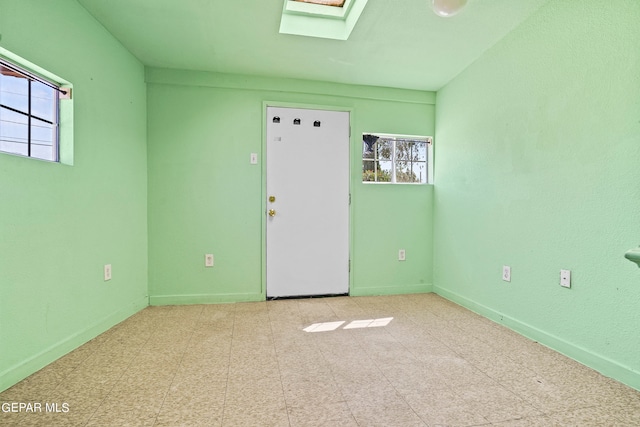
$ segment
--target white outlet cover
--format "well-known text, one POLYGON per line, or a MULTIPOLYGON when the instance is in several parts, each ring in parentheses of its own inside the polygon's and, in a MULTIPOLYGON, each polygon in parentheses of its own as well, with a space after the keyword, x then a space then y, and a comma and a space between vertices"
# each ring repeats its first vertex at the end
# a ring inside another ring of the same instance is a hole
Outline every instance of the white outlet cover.
POLYGON ((502 280, 508 282, 512 281, 511 280, 511 271, 510 266, 503 266, 502 273, 502 280))
POLYGON ((571 286, 571 271, 569 270, 560 270, 560 285, 563 287, 570 288, 571 286))
POLYGON ((398 260, 401 261, 405 261, 406 259, 406 251, 404 249, 400 249, 398 252, 398 260))
POLYGON ((111 264, 106 264, 108 265, 104 265, 104 280, 107 281, 111 280, 112 278, 112 268, 111 264))
POLYGON ((205 267, 213 267, 214 265, 214 255, 212 254, 206 254, 205 257, 205 267))

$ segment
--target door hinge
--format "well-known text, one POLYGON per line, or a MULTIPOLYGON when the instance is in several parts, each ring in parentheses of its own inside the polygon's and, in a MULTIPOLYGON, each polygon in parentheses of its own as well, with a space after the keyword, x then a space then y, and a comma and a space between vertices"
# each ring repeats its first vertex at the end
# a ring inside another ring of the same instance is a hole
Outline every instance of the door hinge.
POLYGON ((351 260, 349 260, 348 263, 348 270, 350 273, 351 269, 351 260))
POLYGON ((349 205, 351 205, 351 193, 349 193, 349 205))

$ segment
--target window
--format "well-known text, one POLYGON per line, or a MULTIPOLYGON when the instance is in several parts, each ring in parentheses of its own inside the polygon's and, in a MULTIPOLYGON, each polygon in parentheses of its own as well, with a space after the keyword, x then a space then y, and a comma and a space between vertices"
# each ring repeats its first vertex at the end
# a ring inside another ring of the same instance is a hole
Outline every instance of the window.
POLYGON ((0 59, 0 151, 3 152, 55 162, 59 161, 59 103, 60 93, 65 94, 69 91, 61 89, 56 83, 39 77, 7 60, 0 59))
POLYGON ((285 0, 279 30, 280 34, 289 34, 303 36, 317 37, 338 40, 347 40, 367 4, 368 0, 285 0))
POLYGON ((429 160, 432 143, 432 137, 427 137, 363 133, 362 182, 408 183, 425 184, 430 183, 429 174, 429 160))
POLYGON ((309 3, 321 5, 331 6, 338 7, 343 7, 345 2, 345 0, 296 0, 294 1, 309 3))

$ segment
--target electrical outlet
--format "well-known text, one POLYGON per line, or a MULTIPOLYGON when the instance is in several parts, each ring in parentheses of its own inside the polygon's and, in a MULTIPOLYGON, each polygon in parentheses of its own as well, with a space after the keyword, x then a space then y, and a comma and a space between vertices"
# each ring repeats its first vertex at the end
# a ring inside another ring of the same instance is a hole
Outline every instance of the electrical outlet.
POLYGON ((401 261, 405 261, 406 259, 406 251, 404 249, 400 249, 398 252, 398 260, 401 261))
POLYGON ((510 266, 503 266, 502 271, 502 280, 508 282, 512 281, 511 280, 511 271, 510 266))
POLYGON ((569 270, 560 270, 560 285, 564 287, 569 288, 571 287, 571 271, 569 270))
POLYGON ((104 281, 108 281, 112 279, 112 268, 111 264, 106 264, 108 265, 104 265, 104 281))
POLYGON ((205 267, 213 267, 214 265, 214 255, 212 254, 206 254, 205 257, 205 267))

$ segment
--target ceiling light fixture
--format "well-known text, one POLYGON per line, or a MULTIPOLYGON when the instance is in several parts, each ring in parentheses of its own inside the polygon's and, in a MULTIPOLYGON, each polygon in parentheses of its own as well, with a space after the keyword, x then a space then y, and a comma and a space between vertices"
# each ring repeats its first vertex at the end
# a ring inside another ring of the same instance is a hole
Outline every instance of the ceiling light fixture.
POLYGON ((466 4, 468 0, 432 0, 432 6, 433 10, 438 16, 445 17, 449 17, 453 16, 459 12, 466 4))

